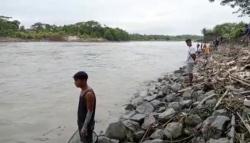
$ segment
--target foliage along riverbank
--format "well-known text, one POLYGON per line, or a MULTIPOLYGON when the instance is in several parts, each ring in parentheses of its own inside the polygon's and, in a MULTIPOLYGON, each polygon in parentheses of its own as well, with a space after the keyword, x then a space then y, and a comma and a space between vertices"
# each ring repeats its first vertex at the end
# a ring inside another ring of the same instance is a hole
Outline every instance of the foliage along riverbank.
POLYGON ((198 40, 202 39, 202 36, 192 35, 181 35, 177 36, 161 35, 150 35, 134 34, 130 34, 124 30, 119 28, 112 28, 105 25, 104 26, 99 23, 95 21, 80 22, 73 24, 60 26, 47 24, 39 22, 34 24, 29 28, 22 27, 20 22, 16 20, 12 20, 11 17, 0 16, 0 41, 8 42, 8 41, 12 42, 33 41, 74 41, 83 42, 90 41, 97 42, 102 41, 100 42, 109 41, 167 41, 177 41, 184 40, 188 38, 195 39, 193 40, 198 40))

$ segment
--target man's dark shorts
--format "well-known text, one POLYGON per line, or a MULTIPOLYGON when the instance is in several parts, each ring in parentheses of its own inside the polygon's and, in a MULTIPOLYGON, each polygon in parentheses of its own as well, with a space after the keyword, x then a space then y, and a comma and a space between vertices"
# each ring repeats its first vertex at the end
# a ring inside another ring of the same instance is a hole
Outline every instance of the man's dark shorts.
POLYGON ((83 123, 79 123, 78 121, 78 128, 81 142, 86 143, 93 143, 93 135, 94 125, 95 123, 90 124, 90 125, 87 130, 87 134, 88 135, 84 136, 81 134, 81 130, 83 126, 83 123))

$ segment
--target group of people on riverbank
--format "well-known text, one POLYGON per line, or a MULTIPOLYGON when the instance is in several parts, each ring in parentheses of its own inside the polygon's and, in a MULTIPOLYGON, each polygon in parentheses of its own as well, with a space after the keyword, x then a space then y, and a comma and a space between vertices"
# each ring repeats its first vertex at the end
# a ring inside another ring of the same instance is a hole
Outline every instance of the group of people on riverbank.
MULTIPOLYGON (((92 143, 93 141, 93 136, 92 136, 94 128, 95 122, 95 117, 96 101, 96 97, 93 89, 89 86, 87 82, 88 78, 88 74, 87 73, 83 71, 78 71, 73 77, 75 84, 76 87, 81 89, 80 96, 79 95, 78 113, 77 120, 79 133, 81 142, 86 143, 92 143)), ((186 44, 189 49, 188 50, 186 62, 187 63, 186 68, 187 72, 186 72, 189 78, 189 86, 192 86, 193 82, 193 68, 197 61, 197 57, 201 57, 201 56, 205 57, 206 61, 208 61, 212 51, 217 49, 219 42, 215 41, 213 47, 215 48, 212 48, 211 44, 205 43, 198 43, 196 49, 193 45, 193 44, 191 39, 186 39, 186 44)))
POLYGON ((189 78, 189 84, 187 85, 192 86, 193 84, 193 68, 196 62, 197 62, 197 58, 203 56, 205 60, 205 61, 204 65, 208 64, 209 60, 209 59, 211 56, 212 52, 218 50, 218 47, 220 43, 220 41, 217 37, 213 42, 209 43, 197 43, 197 45, 195 49, 194 47, 191 39, 187 39, 186 42, 187 46, 189 49, 188 51, 186 63, 187 63, 186 67, 186 71, 189 78))

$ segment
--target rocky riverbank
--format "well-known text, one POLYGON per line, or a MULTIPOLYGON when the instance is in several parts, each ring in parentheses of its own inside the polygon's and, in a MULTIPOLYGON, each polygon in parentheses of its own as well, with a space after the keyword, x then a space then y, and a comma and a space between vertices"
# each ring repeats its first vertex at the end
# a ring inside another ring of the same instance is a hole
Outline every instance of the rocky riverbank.
POLYGON ((125 109, 126 113, 120 117, 119 122, 111 123, 103 135, 99 136, 98 142, 103 143, 124 143, 128 142, 159 143, 183 143, 187 142, 196 143, 223 143, 246 142, 250 142, 250 133, 249 118, 250 110, 247 106, 246 96, 250 95, 250 48, 238 48, 220 47, 218 51, 214 52, 208 60, 203 56, 198 57, 194 72, 195 78, 193 87, 187 87, 187 77, 184 76, 186 67, 182 67, 171 74, 166 75, 149 84, 147 90, 137 93, 125 109))

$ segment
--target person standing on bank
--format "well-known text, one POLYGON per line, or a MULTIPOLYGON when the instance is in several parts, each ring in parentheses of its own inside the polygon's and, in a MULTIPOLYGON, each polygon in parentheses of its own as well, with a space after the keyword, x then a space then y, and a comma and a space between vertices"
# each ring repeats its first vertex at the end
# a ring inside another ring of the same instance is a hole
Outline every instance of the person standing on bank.
POLYGON ((196 54, 194 53, 196 53, 195 49, 192 45, 192 41, 191 39, 187 39, 186 42, 187 45, 189 49, 188 52, 186 63, 187 63, 187 68, 186 66, 187 70, 187 73, 189 77, 189 86, 192 86, 193 82, 192 84, 193 80, 193 69, 195 62, 196 58, 196 54))
POLYGON ((83 71, 79 71, 73 76, 75 83, 75 85, 76 87, 81 89, 80 96, 79 95, 78 114, 77 119, 78 127, 80 138, 82 143, 91 143, 93 142, 93 138, 92 136, 94 128, 95 122, 95 117, 96 101, 96 97, 94 92, 92 88, 88 86, 87 82, 88 78, 88 77, 87 73, 83 71))

